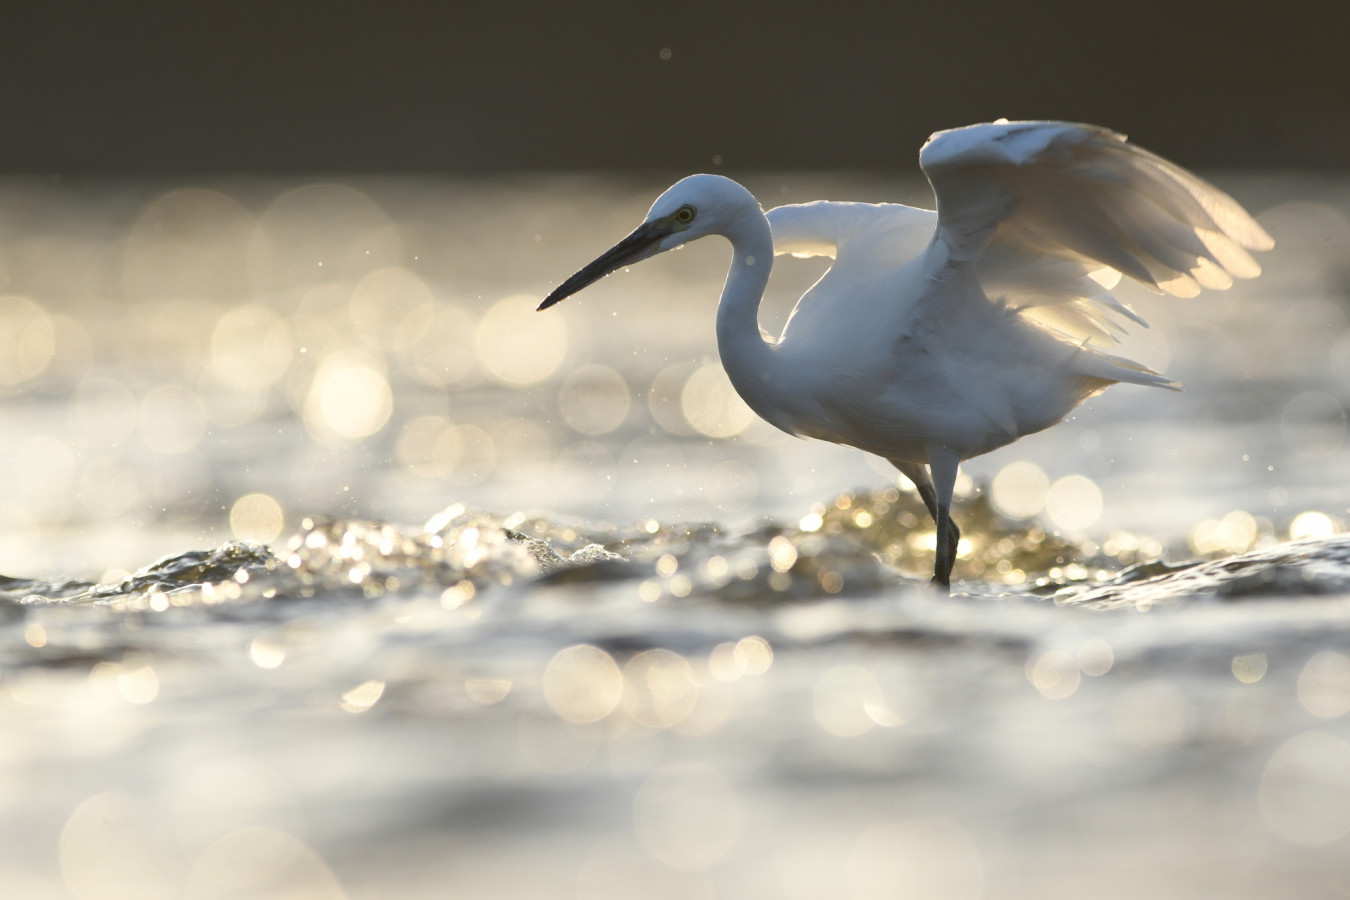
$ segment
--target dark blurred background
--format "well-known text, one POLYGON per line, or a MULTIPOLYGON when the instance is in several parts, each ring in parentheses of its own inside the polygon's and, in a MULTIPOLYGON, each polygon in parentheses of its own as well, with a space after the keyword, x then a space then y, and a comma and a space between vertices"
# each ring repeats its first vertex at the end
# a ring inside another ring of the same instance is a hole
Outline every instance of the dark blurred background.
POLYGON ((455 3, 297 2, 149 3, 46 0, 5 4, 0 72, 0 174, 299 172, 706 169, 720 163, 734 169, 819 167, 908 171, 921 141, 933 130, 999 117, 1075 119, 1110 125, 1152 149, 1196 167, 1343 167, 1350 158, 1350 76, 1346 70, 1347 5, 1289 3, 1263 8, 1218 3, 1013 3, 999 2, 857 3, 455 3))

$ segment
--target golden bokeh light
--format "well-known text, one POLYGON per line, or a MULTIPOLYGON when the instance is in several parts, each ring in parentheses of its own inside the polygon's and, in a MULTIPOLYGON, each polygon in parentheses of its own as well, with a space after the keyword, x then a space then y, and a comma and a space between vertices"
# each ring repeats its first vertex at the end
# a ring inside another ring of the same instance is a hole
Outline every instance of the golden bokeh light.
POLYGON ((383 429, 391 416, 393 403, 392 391, 384 372, 372 362, 361 357, 337 355, 326 359, 316 372, 304 406, 304 419, 311 436, 321 443, 330 446, 342 446, 371 436, 383 429))
POLYGON ((285 646, 274 640, 263 636, 259 636, 252 639, 249 644, 248 653, 250 660, 258 667, 262 669, 276 669, 284 663, 286 656, 285 646))
POLYGON ((622 697, 622 706, 625 712, 642 724, 652 728, 669 728, 684 720, 694 708, 699 694, 697 680, 693 668, 685 658, 671 651, 659 648, 638 653, 624 667, 624 689, 622 697))
POLYGON ((1077 650, 1076 657, 1079 668, 1083 674, 1092 677, 1099 677, 1108 673, 1114 665, 1115 658, 1113 649, 1107 641, 1099 638, 1093 638, 1082 643, 1077 650))
POLYGON ((747 428, 756 416, 736 392, 720 365, 713 363, 701 367, 693 372, 685 383, 680 396, 680 406, 688 425, 699 433, 712 438, 728 438, 739 434, 747 428))
POLYGON ((535 315, 536 297, 514 296, 500 301, 487 310, 477 327, 477 345, 480 361, 498 379, 510 385, 521 386, 536 384, 553 376, 565 359, 569 345, 565 318, 535 315))
POLYGON ((362 683, 342 694, 340 706, 344 711, 355 714, 366 712, 374 706, 382 697, 386 687, 385 682, 378 680, 370 680, 362 683))
POLYGON ((1299 677, 1297 690, 1300 703, 1309 712, 1321 718, 1338 718, 1350 711, 1350 657, 1335 651, 1322 651, 1311 657, 1304 666, 1299 677))
POLYGON ((512 689, 512 683, 510 679, 502 678, 469 678, 464 681, 464 691, 471 701, 481 706, 489 706, 500 702, 506 698, 512 689))
POLYGON ((1082 669, 1076 656, 1062 650, 1050 650, 1029 661, 1026 670, 1027 678, 1041 695, 1052 700, 1061 700, 1070 697, 1078 690, 1081 680, 1082 669))
POLYGON ((1017 461, 1006 466, 997 473, 990 486, 990 501, 1001 514, 1016 519, 1032 518, 1044 508, 1050 485, 1049 479, 1040 467, 1028 461, 1017 461))
POLYGON ((1090 479, 1081 475, 1068 475, 1056 480, 1051 486, 1046 496, 1045 509, 1047 515, 1058 527, 1070 532, 1081 532, 1091 527, 1100 519, 1103 509, 1103 500, 1099 487, 1090 479))
POLYGON ((1245 684, 1253 684, 1259 682, 1265 675, 1268 669, 1268 662, 1266 654, 1261 651, 1248 654, 1243 654, 1233 657, 1231 664, 1232 673, 1237 680, 1245 684))
POLYGON ((1192 549, 1197 553, 1206 555, 1220 553, 1237 554, 1249 549, 1255 544, 1259 533, 1259 525, 1255 517, 1243 510, 1235 510, 1216 520, 1204 520, 1192 528, 1188 541, 1192 549))
POLYGON ((544 672, 542 685, 545 700, 556 715, 566 721, 579 724, 588 724, 606 718, 618 705, 624 690, 623 675, 613 658, 605 651, 592 645, 583 644, 566 648, 555 655, 544 672))
POLYGON ((458 485, 473 484, 489 476, 495 468, 496 450, 492 436, 478 426, 470 424, 456 425, 439 416, 422 416, 409 421, 401 431, 395 450, 396 459, 412 473, 421 477, 443 479, 458 485))
POLYGON ((289 325, 273 308, 259 303, 249 303, 231 309, 221 315, 212 331, 209 346, 209 367, 216 378, 234 388, 250 390, 274 384, 286 374, 293 357, 293 340, 289 325))
POLYGON ((274 541, 281 533, 284 526, 284 512, 279 502, 269 495, 262 493, 251 493, 237 499, 230 509, 229 521, 232 534, 238 540, 253 541, 265 544, 274 541))
POLYGON ((117 675, 117 688, 119 693, 127 702, 137 705, 144 705, 152 702, 158 697, 160 689, 159 679, 153 667, 147 664, 130 666, 122 666, 117 675))
POLYGON ((1336 522, 1328 515, 1319 511, 1305 511, 1294 518, 1289 529, 1289 536, 1291 540, 1299 540, 1315 538, 1324 538, 1336 533, 1339 529, 1336 522))
POLYGON ((662 429, 668 433, 679 436, 687 436, 694 433, 681 407, 681 397, 684 387, 690 376, 698 367, 691 363, 678 363, 667 367, 658 373, 647 392, 647 404, 651 416, 662 429))
POLYGON ((733 656, 735 663, 744 674, 755 676, 762 675, 768 672, 773 663, 774 653, 771 644, 765 639, 756 635, 750 635, 737 641, 734 647, 733 656))

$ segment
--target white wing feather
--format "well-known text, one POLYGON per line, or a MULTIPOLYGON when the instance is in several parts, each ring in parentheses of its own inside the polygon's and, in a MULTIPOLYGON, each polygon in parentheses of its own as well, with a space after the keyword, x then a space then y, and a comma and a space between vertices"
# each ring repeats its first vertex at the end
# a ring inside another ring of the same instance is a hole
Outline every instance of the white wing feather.
POLYGON ((937 241, 954 263, 972 262, 987 296, 1079 337, 1113 337, 1120 328, 1115 315, 1143 322, 1109 293, 1121 273, 1156 291, 1179 296, 1194 296, 1201 288, 1226 289, 1235 278, 1254 278, 1261 270, 1249 252, 1274 246, 1266 232, 1229 196, 1176 165, 1127 142, 1124 136, 1099 127, 1055 122, 1000 122, 938 132, 922 147, 919 161, 936 194, 938 209, 937 241))
POLYGON ((769 210, 766 215, 772 230, 775 255, 790 254, 799 258, 823 256, 853 265, 873 265, 886 268, 895 268, 920 254, 930 242, 937 220, 936 212, 897 204, 876 204, 830 201, 818 201, 803 204, 782 206, 769 210))

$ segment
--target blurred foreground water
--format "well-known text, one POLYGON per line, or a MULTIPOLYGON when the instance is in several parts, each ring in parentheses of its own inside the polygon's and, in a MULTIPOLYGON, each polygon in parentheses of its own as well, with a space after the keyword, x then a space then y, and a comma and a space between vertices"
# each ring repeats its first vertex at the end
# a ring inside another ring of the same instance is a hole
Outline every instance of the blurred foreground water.
MULTIPOLYGON (((708 241, 613 278, 545 315, 532 310, 545 291, 628 231, 670 179, 365 180, 344 184, 233 180, 200 185, 0 181, 0 443, 5 455, 0 513, 0 896, 20 898, 885 898, 1350 897, 1350 457, 1344 448, 1350 353, 1350 180, 1268 176, 1218 180, 1254 211, 1278 243, 1260 280, 1185 302, 1124 293, 1152 325, 1120 350, 1183 381, 1185 394, 1114 387, 1063 425, 966 466, 956 513, 965 538, 950 600, 927 592, 933 532, 909 486, 860 452, 779 436, 741 406, 717 366, 712 321, 727 251, 708 241)), ((746 180, 767 205, 822 197, 928 203, 922 183, 768 175, 746 180)), ((821 266, 780 259, 764 316, 773 331, 821 266)))

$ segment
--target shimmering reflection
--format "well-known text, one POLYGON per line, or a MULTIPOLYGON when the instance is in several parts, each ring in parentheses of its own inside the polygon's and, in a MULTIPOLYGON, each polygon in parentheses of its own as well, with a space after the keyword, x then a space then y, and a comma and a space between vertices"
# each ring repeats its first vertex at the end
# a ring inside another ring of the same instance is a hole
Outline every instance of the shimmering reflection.
POLYGON ((980 851, 965 829, 951 819, 939 818, 871 826, 859 837, 848 860, 846 883, 850 900, 892 900, 911 897, 927 900, 978 900, 983 896, 984 868, 980 851))
POLYGON ((602 649, 591 645, 578 645, 561 650, 549 664, 543 675, 543 690, 546 701, 559 717, 569 722, 584 724, 597 721, 609 715, 617 706, 624 689, 623 675, 612 657, 602 649))
POLYGON ((634 831, 643 847, 657 860, 678 869, 705 870, 719 862, 732 850, 740 835, 742 820, 741 804, 735 790, 725 776, 709 766, 698 763, 679 763, 658 770, 649 776, 638 791, 633 804, 634 831))
POLYGON ((1320 846, 1337 841, 1350 832, 1350 745, 1340 738, 1318 731, 1306 731, 1289 739, 1271 757, 1261 777, 1258 796, 1262 816, 1268 826, 1287 841, 1299 845, 1320 846))

